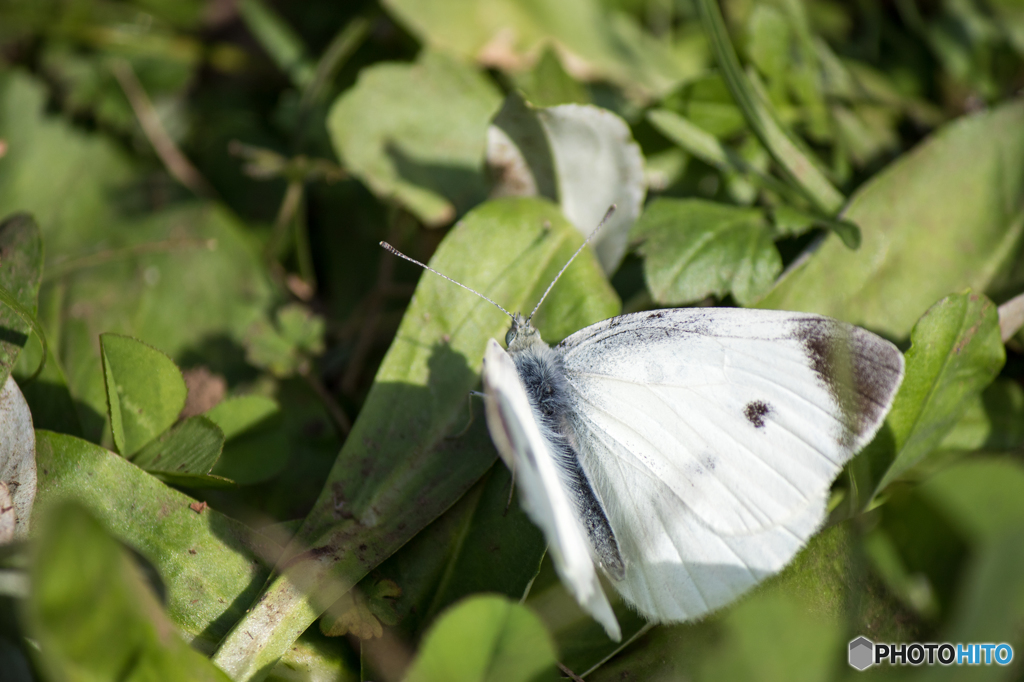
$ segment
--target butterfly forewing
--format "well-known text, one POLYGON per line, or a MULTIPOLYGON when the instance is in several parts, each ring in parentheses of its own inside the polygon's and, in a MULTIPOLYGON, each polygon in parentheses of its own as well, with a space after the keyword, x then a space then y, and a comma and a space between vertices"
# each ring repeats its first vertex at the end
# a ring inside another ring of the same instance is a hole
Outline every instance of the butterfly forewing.
POLYGON ((808 314, 716 308, 652 311, 614 318, 579 331, 557 347, 564 360, 580 461, 605 509, 628 566, 619 590, 645 614, 663 620, 685 620, 722 605, 789 561, 822 522, 828 488, 843 465, 878 430, 903 376, 902 354, 889 343, 856 327, 808 314))

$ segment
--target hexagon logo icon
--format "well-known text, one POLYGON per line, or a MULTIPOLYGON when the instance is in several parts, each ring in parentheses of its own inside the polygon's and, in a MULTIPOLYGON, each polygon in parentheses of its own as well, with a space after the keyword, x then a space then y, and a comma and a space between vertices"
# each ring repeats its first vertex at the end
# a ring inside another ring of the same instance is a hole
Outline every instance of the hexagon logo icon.
POLYGON ((850 666, 860 671, 862 671, 873 665, 873 642, 862 636, 860 636, 849 643, 848 661, 850 666))

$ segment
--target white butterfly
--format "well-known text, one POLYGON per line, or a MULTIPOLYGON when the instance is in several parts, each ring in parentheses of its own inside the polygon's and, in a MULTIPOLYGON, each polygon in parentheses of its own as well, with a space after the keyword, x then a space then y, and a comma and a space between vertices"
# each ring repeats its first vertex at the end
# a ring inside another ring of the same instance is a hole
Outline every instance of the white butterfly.
POLYGON ((823 522, 830 485, 845 463, 879 430, 904 375, 903 356, 894 345, 863 329, 814 314, 730 308, 652 310, 612 318, 584 328, 550 349, 527 319, 516 313, 506 339, 508 353, 493 339, 487 345, 483 373, 488 428, 501 456, 514 473, 525 510, 545 534, 555 569, 583 608, 618 642, 622 633, 598 579, 599 566, 625 600, 651 621, 672 622, 691 620, 727 604, 787 564, 823 522))

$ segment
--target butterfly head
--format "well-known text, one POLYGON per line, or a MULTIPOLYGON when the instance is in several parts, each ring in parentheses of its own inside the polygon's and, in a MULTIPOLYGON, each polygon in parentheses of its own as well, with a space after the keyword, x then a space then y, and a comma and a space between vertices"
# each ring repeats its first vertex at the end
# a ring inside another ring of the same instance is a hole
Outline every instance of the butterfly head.
POLYGON ((505 337, 506 345, 509 351, 513 353, 539 343, 544 344, 538 331, 532 324, 529 318, 524 317, 521 313, 517 313, 512 316, 512 324, 505 337))

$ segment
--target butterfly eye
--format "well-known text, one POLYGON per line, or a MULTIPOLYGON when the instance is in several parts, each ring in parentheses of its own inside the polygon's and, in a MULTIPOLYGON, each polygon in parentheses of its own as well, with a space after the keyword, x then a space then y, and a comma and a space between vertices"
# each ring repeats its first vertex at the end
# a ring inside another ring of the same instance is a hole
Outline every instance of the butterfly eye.
POLYGON ((513 325, 506 334, 505 340, 506 342, 506 347, 510 346, 515 337, 515 328, 513 325))

